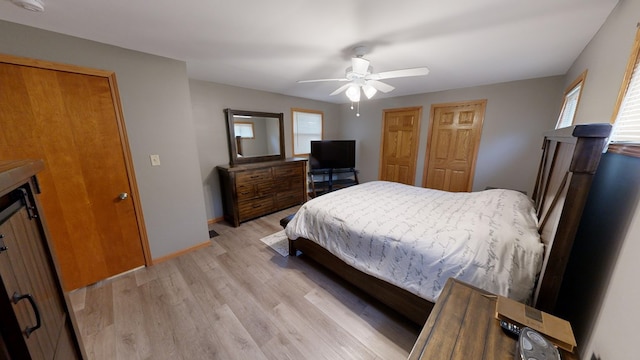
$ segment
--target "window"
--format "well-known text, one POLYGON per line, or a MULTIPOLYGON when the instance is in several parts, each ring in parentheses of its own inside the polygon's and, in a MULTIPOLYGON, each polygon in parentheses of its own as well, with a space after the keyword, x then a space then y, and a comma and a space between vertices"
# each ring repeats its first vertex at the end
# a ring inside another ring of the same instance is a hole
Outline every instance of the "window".
POLYGON ((319 111, 299 109, 292 109, 292 120, 293 142, 293 156, 300 155, 310 154, 310 142, 313 140, 322 140, 323 117, 323 113, 319 111))
POLYGON ((575 80, 574 80, 564 93, 564 101, 556 127, 556 129, 566 127, 573 125, 577 108, 587 72, 586 70, 575 80))
POLYGON ((612 118, 613 130, 610 139, 611 143, 609 147, 609 151, 617 152, 640 157, 640 69, 640 30, 638 28, 632 51, 625 73, 612 118))
POLYGON ((244 139, 251 139, 255 138, 254 133, 254 124, 251 122, 243 122, 235 121, 234 124, 234 133, 236 137, 239 136, 244 139))

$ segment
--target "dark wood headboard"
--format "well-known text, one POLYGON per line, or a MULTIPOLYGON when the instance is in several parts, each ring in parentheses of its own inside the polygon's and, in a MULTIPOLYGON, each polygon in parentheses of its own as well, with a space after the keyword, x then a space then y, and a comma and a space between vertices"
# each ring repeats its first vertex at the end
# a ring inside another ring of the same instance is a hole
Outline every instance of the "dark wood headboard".
POLYGON ((539 220, 539 230, 542 240, 545 244, 545 255, 542 269, 534 296, 534 304, 536 308, 553 314, 564 274, 593 178, 597 168, 607 139, 611 131, 611 124, 585 124, 560 129, 544 134, 543 151, 533 195, 539 220))

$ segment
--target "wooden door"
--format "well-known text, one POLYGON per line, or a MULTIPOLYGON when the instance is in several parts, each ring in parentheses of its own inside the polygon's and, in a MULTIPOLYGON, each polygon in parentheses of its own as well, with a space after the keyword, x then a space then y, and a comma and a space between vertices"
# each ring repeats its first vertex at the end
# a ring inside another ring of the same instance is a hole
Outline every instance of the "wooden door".
POLYGON ((481 135, 483 121, 486 104, 486 100, 464 102, 448 104, 432 104, 429 134, 429 139, 425 161, 423 180, 423 187, 455 192, 472 191, 474 171, 481 135))
POLYGON ((413 108, 383 110, 383 122, 379 178, 381 180, 391 181, 411 185, 415 185, 415 176, 420 127, 421 111, 421 107, 413 108))
POLYGON ((0 159, 44 159, 45 169, 39 176, 42 193, 41 198, 61 272, 63 285, 68 290, 78 288, 143 265, 149 261, 148 248, 123 122, 113 73, 4 56, 0 58, 0 159), (123 193, 128 194, 124 200, 118 196, 123 193))

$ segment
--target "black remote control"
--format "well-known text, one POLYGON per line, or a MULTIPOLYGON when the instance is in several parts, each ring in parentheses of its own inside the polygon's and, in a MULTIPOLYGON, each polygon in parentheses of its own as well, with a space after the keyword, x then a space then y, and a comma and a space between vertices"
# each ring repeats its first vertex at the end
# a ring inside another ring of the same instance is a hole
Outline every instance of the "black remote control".
POLYGON ((521 331, 520 327, 516 325, 503 320, 500 320, 500 325, 504 332, 508 335, 512 337, 517 338, 519 337, 521 331))

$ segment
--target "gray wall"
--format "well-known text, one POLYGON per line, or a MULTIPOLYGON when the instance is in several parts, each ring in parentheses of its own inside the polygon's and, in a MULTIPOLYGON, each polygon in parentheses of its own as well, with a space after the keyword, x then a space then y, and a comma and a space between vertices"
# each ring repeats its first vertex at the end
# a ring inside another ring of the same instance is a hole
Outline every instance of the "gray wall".
POLYGON ((356 139, 358 143, 356 164, 360 172, 360 181, 370 181, 378 178, 382 122, 382 111, 385 109, 422 106, 422 115, 415 185, 421 186, 422 182, 431 108, 432 104, 487 99, 487 104, 473 187, 474 191, 483 189, 488 186, 508 188, 532 192, 540 154, 543 133, 554 128, 562 101, 563 77, 550 77, 438 92, 373 101, 363 101, 360 105, 360 117, 347 105, 342 106, 340 137, 346 139, 356 139))
MULTIPOLYGON (((584 358, 590 358, 594 352, 604 360, 637 358, 637 328, 640 321, 640 312, 637 306, 640 302, 640 283, 637 276, 640 272, 640 263, 638 259, 640 251, 640 207, 636 200, 635 210, 623 215, 625 219, 620 219, 620 223, 625 224, 622 234, 622 239, 610 239, 614 243, 622 242, 620 253, 608 283, 601 290, 600 311, 592 314, 594 326, 587 343, 580 344, 584 358)), ((626 66, 632 47, 640 12, 640 0, 621 0, 601 28, 569 70, 565 82, 566 86, 583 71, 588 68, 588 74, 576 117, 577 123, 608 122, 611 118, 626 66)), ((608 206, 617 206, 614 202, 608 206)))
POLYGON ((360 182, 378 180, 379 160, 383 109, 422 106, 423 110, 420 133, 420 140, 415 185, 421 185, 428 134, 430 108, 432 104, 481 99, 488 99, 474 183, 474 190, 481 190, 488 186, 511 188, 526 191, 531 194, 541 148, 542 134, 555 126, 561 104, 564 78, 557 76, 418 95, 376 100, 364 100, 360 106, 361 117, 357 117, 349 104, 339 105, 195 80, 190 80, 191 97, 202 175, 208 219, 222 218, 222 208, 218 178, 214 166, 229 163, 224 108, 284 113, 286 155, 292 156, 292 141, 290 109, 294 107, 324 111, 324 139, 353 139, 357 141, 357 164, 360 182))
POLYGON ((256 119, 243 119, 244 122, 248 122, 253 123, 254 138, 250 139, 242 139, 242 156, 256 156, 270 154, 277 154, 278 151, 271 153, 268 150, 268 140, 266 122, 265 118, 258 118, 256 119), (257 134, 264 134, 261 136, 255 134, 257 134))
POLYGON ((266 126, 267 150, 267 154, 275 154, 279 153, 280 149, 280 144, 279 140, 280 132, 280 128, 278 122, 271 118, 271 121, 267 121, 266 126))
POLYGON ((200 164, 201 178, 206 206, 206 211, 208 219, 217 219, 223 216, 218 175, 215 169, 216 165, 229 164, 228 140, 223 109, 228 108, 253 111, 283 113, 284 117, 285 151, 287 157, 291 157, 293 153, 292 144, 292 133, 291 108, 299 108, 322 111, 324 115, 323 131, 326 138, 337 138, 340 128, 339 105, 260 91, 196 80, 189 80, 194 122, 196 127, 197 144, 200 164))
POLYGON ((208 240, 207 227, 196 145, 195 132, 190 103, 190 97, 185 63, 174 60, 133 51, 11 23, 0 21, 0 53, 115 71, 117 79, 143 210, 152 256, 156 258, 190 247, 208 240), (162 166, 151 168, 149 154, 159 154, 162 166))

